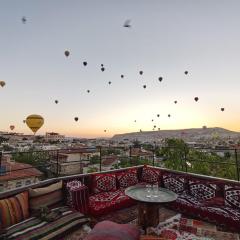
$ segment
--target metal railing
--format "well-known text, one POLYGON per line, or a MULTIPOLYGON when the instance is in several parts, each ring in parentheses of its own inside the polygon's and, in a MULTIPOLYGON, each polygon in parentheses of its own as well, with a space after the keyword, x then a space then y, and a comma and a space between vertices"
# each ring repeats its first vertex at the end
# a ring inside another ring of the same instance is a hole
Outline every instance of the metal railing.
POLYGON ((110 147, 97 146, 94 151, 89 152, 90 148, 72 149, 65 149, 42 151, 0 153, 0 169, 5 171, 1 171, 0 182, 1 184, 1 177, 4 173, 9 174, 15 171, 25 171, 28 169, 36 168, 43 173, 42 179, 45 179, 67 175, 71 175, 79 173, 99 172, 108 170, 128 167, 138 165, 142 165, 146 164, 154 166, 165 167, 174 170, 179 170, 185 172, 195 173, 240 181, 239 149, 221 149, 203 148, 199 149, 191 148, 159 147, 155 145, 147 151, 136 154, 134 152, 133 146, 123 148, 123 147, 110 147), (10 155, 12 159, 17 162, 31 164, 21 168, 3 169, 5 162, 3 161, 6 155, 10 155), (79 158, 71 161, 67 161, 63 159, 64 154, 71 153, 71 151, 77 152, 79 149, 79 158), (111 158, 115 157, 116 161, 109 164, 104 164, 107 159, 111 158), (89 153, 89 158, 84 157, 84 153, 89 153), (82 172, 85 168, 86 172, 82 172))

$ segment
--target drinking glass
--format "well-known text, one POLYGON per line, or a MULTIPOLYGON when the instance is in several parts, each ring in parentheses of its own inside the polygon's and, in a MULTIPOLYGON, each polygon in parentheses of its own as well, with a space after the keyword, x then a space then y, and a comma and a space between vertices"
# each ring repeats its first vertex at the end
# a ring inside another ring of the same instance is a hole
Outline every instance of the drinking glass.
POLYGON ((147 184, 146 186, 147 192, 146 198, 147 196, 147 198, 151 198, 152 196, 151 191, 152 193, 152 188, 151 184, 147 184))
POLYGON ((153 197, 158 197, 159 195, 159 190, 157 182, 156 184, 153 184, 153 197))

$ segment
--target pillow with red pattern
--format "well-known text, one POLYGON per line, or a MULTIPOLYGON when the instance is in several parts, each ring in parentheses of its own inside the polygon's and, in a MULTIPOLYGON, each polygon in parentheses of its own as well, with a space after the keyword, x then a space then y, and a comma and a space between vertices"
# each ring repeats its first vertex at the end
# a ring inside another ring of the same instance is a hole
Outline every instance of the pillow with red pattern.
POLYGON ((227 183, 224 187, 224 195, 225 205, 228 206, 239 209, 240 211, 240 185, 227 185, 227 183))
POLYGON ((113 191, 117 190, 116 183, 116 175, 114 174, 94 174, 93 177, 93 193, 97 193, 104 192, 113 191))
POLYGON ((178 194, 180 194, 184 192, 186 190, 185 187, 186 180, 184 176, 168 173, 164 173, 162 178, 164 187, 178 194))
POLYGON ((216 197, 209 200, 205 200, 201 202, 207 207, 221 207, 225 205, 224 198, 222 197, 216 197))
POLYGON ((117 173, 117 178, 119 185, 120 188, 126 188, 130 186, 136 185, 138 183, 137 170, 135 169, 130 169, 128 170, 127 170, 123 172, 117 173))
POLYGON ((200 180, 196 180, 192 179, 194 180, 189 180, 189 193, 197 199, 201 201, 204 200, 209 200, 216 197, 217 193, 217 186, 215 183, 207 182, 209 181, 200 180))
POLYGON ((150 183, 151 184, 159 182, 160 180, 161 171, 158 169, 153 168, 153 167, 144 166, 142 172, 142 179, 141 177, 142 182, 150 183))

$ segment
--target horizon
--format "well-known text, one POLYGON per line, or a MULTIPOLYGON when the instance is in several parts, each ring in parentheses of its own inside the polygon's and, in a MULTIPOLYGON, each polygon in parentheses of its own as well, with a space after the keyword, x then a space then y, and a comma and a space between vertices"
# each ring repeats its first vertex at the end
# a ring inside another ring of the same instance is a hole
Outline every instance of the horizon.
POLYGON ((153 128, 162 130, 200 128, 205 125, 209 128, 217 126, 233 131, 239 132, 240 112, 239 105, 240 73, 239 64, 240 46, 239 48, 240 32, 238 27, 240 2, 234 1, 230 4, 227 0, 194 2, 186 0, 180 2, 173 0, 167 2, 154 0, 150 3, 144 0, 120 1, 104 0, 100 2, 95 0, 86 1, 41 1, 33 2, 29 0, 18 1, 14 0, 0 3, 1 50, 0 63, 0 80, 6 83, 5 87, 0 86, 1 130, 10 132, 9 125, 15 125, 14 131, 31 134, 31 130, 22 122, 31 114, 40 114, 44 119, 44 124, 36 135, 42 135, 46 132, 56 132, 66 136, 88 138, 109 138, 117 134, 144 131, 152 131, 153 128), (131 28, 122 27, 127 18, 131 20, 131 28), (71 54, 67 57, 63 53, 67 50, 71 54), (103 63, 105 71, 100 70, 103 63), (27 22, 21 21, 24 16, 27 22), (78 121, 73 120, 78 116, 78 121), (159 77, 164 78, 160 82, 159 77), (87 65, 82 64, 86 61, 87 65))

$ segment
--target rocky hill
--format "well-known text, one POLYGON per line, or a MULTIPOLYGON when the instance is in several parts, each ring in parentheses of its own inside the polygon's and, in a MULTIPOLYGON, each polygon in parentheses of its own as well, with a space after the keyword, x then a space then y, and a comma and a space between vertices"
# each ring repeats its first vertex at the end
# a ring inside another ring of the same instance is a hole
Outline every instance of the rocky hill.
POLYGON ((195 128, 187 129, 171 130, 149 131, 135 132, 131 133, 119 134, 113 136, 111 140, 118 141, 122 141, 128 139, 129 141, 136 140, 136 139, 142 142, 146 142, 147 141, 149 142, 156 141, 167 138, 182 138, 186 140, 187 141, 196 141, 210 139, 218 138, 225 139, 230 138, 234 139, 239 138, 240 140, 240 132, 231 131, 226 129, 215 127, 213 128, 195 128))

